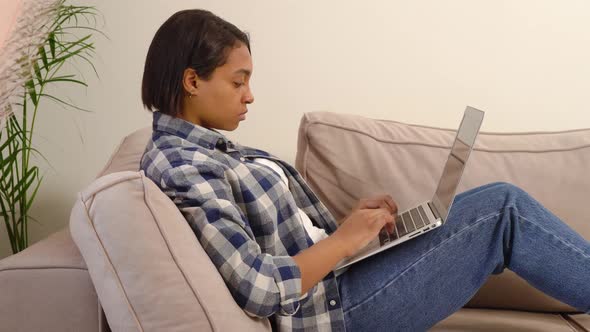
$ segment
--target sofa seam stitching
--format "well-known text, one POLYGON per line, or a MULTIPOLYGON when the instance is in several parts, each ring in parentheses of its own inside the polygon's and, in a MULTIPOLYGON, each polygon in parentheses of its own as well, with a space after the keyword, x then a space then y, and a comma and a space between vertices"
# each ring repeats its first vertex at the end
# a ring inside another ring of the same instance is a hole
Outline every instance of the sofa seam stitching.
POLYGON ((30 267, 22 267, 6 268, 0 269, 0 272, 8 271, 29 270, 54 270, 52 269, 59 270, 75 270, 88 271, 88 268, 72 267, 61 266, 51 267, 41 267, 43 266, 36 267, 32 266, 30 267))
POLYGON ((84 209, 87 219, 99 242, 101 248, 107 259, 109 267, 116 277, 117 281, 117 286, 120 288, 124 295, 125 300, 128 306, 131 310, 133 314, 133 317, 138 325, 141 331, 145 331, 139 320, 136 312, 133 306, 129 301, 129 297, 125 291, 124 287, 122 287, 122 283, 118 274, 113 267, 112 262, 109 255, 106 250, 98 233, 93 222, 91 220, 86 207, 86 204, 82 201, 85 208, 84 209))
POLYGON ((102 184, 96 184, 96 180, 84 190, 80 192, 82 194, 81 199, 85 206, 87 201, 92 200, 88 206, 89 210, 90 209, 95 197, 98 193, 102 192, 119 184, 130 180, 139 178, 139 171, 120 171, 107 174, 100 177, 95 180, 102 179, 110 176, 114 177, 113 173, 119 176, 113 179, 110 179, 106 182, 102 184))
MULTIPOLYGON (((451 146, 417 142, 415 141, 402 141, 388 140, 376 137, 377 136, 356 129, 315 120, 309 126, 316 124, 317 125, 322 125, 345 130, 369 137, 379 142, 383 143, 403 145, 415 145, 445 149, 449 149, 451 146)), ((508 150, 496 149, 498 150, 480 148, 474 146, 472 150, 491 153, 539 153, 562 152, 568 152, 583 149, 590 148, 590 144, 585 144, 583 145, 561 149, 550 149, 539 151, 522 149, 508 150)))
MULTIPOLYGON (((504 133, 498 132, 489 132, 483 131, 479 133, 490 135, 513 135, 532 134, 536 135, 547 134, 552 134, 569 133, 583 131, 590 131, 590 128, 580 128, 576 129, 573 129, 557 131, 535 131, 513 132, 508 132, 504 133)), ((407 123, 393 120, 383 119, 370 119, 378 122, 393 123, 415 127, 421 128, 434 129, 446 131, 456 131, 455 129, 417 124, 413 123, 407 123)), ((313 119, 312 122, 318 123, 331 124, 323 120, 319 120, 313 119)), ((311 112, 314 113, 334 113, 332 112, 311 112)), ((368 120, 369 118, 364 117, 368 120)))

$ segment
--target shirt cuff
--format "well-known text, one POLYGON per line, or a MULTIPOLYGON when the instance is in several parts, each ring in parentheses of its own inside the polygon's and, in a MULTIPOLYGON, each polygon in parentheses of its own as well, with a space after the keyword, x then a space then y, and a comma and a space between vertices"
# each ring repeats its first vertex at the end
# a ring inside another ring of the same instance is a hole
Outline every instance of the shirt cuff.
POLYGON ((300 304, 302 286, 301 283, 301 273, 299 267, 291 256, 273 256, 273 262, 276 267, 273 275, 279 291, 279 314, 285 316, 294 314, 299 310, 300 304))

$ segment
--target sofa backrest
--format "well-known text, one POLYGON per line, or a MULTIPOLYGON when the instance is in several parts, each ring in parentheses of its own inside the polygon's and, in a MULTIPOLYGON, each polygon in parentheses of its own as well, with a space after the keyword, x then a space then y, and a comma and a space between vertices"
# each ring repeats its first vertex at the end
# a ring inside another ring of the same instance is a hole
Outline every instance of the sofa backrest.
MULTIPOLYGON (((332 213, 338 220, 350 211, 357 199, 387 192, 393 196, 401 210, 431 199, 437 184, 456 132, 455 130, 413 125, 392 121, 371 119, 359 116, 326 112, 313 112, 305 114, 300 123, 296 161, 296 167, 332 213)), ((590 177, 587 173, 590 162, 590 129, 557 132, 537 133, 480 133, 462 179, 458 192, 491 182, 501 181, 512 183, 524 189, 586 238, 590 240, 590 204, 585 203, 590 194, 590 177)), ((574 309, 541 293, 511 272, 507 270, 500 275, 492 277, 471 302, 469 306, 548 311, 574 311, 574 309)))
POLYGON ((96 178, 112 173, 123 171, 139 171, 139 163, 148 142, 152 134, 152 127, 148 126, 137 130, 123 138, 111 155, 109 159, 101 171, 97 174, 96 178))
POLYGON ((236 304, 219 273, 201 246, 189 225, 176 206, 142 171, 138 171, 140 158, 151 134, 151 128, 145 128, 135 132, 124 139, 96 180, 79 194, 70 217, 70 232, 84 259, 110 327, 115 331, 271 331, 268 319, 252 319, 236 304))

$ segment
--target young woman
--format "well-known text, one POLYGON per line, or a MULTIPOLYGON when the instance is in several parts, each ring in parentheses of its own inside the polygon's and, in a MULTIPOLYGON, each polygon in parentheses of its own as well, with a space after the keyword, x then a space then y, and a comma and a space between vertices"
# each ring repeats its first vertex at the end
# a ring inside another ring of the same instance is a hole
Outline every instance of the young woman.
POLYGON ((243 121, 254 98, 249 83, 253 70, 248 36, 233 25, 207 11, 188 10, 175 13, 158 30, 148 51, 142 85, 142 99, 146 108, 153 111, 153 134, 141 162, 141 168, 178 206, 223 278, 237 303, 248 315, 270 318, 274 329, 304 331, 359 331, 426 330, 463 306, 492 273, 500 273, 506 267, 517 273, 540 290, 584 312, 590 312, 590 244, 521 189, 505 183, 490 184, 459 194, 445 226, 392 249, 355 264, 337 277, 332 270, 339 261, 353 254, 373 239, 384 226, 391 227, 397 208, 391 196, 385 195, 361 200, 345 219, 337 223, 294 168, 266 152, 231 142, 217 130, 233 131, 243 121))

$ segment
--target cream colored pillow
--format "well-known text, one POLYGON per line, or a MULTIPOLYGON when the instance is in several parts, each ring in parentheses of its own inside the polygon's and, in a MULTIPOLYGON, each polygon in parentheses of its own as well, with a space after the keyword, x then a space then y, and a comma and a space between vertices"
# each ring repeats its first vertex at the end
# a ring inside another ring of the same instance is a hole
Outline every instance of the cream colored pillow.
MULTIPOLYGON (((432 197, 455 135, 455 130, 405 124, 393 121, 371 119, 359 116, 326 112, 305 113, 301 121, 299 132, 296 166, 338 220, 347 213, 355 202, 360 198, 387 192, 392 195, 402 210, 432 197)), ((466 169, 458 192, 491 182, 499 181, 510 182, 524 189, 586 238, 590 240, 590 204, 586 203, 590 195, 590 177, 588 171, 590 164, 590 128, 570 131, 542 133, 480 133, 466 169)), ((513 273, 508 270, 499 276, 493 276, 469 304, 475 306, 552 311, 575 310, 535 290, 513 273)))
POLYGON ((246 315, 233 299, 218 272, 202 248, 192 230, 173 202, 150 180, 144 176, 143 172, 123 171, 102 176, 80 193, 71 214, 70 225, 72 236, 86 262, 91 277, 109 324, 113 331, 271 331, 268 320, 253 319, 246 315))

